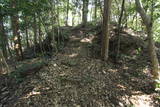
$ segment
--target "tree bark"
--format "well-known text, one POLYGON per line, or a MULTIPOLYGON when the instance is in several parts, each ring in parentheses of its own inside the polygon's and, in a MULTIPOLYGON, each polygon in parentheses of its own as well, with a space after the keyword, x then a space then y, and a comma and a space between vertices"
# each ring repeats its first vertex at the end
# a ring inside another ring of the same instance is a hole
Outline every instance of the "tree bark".
POLYGON ((110 12, 111 8, 110 9, 111 5, 111 1, 113 0, 104 0, 104 6, 103 21, 103 35, 102 46, 101 53, 102 59, 106 61, 107 59, 108 61, 109 47, 109 34, 110 36, 109 29, 110 16, 110 12))
POLYGON ((86 26, 88 14, 88 8, 89 0, 83 0, 83 4, 82 15, 82 25, 85 26, 86 26))
POLYGON ((3 54, 6 59, 8 55, 7 54, 7 44, 8 40, 7 39, 7 34, 6 36, 3 22, 3 16, 0 16, 0 31, 1 45, 3 54))
POLYGON ((74 20, 75 22, 74 18, 75 20, 75 15, 72 11, 72 25, 73 27, 75 25, 74 20))
MULTIPOLYGON (((18 17, 17 13, 18 15, 17 11, 15 14, 11 15, 12 28, 13 32, 14 46, 14 47, 16 54, 18 60, 23 60, 23 54, 21 42, 21 39, 19 31, 19 24, 18 17)), ((12 9, 15 10, 16 10, 16 1, 14 0, 12 0, 12 9)))
POLYGON ((37 26, 36 13, 35 13, 33 18, 34 18, 33 26, 34 28, 33 27, 34 31, 34 45, 38 44, 37 43, 37 26))
POLYGON ((66 26, 68 26, 68 21, 69 9, 69 2, 71 1, 67 0, 67 10, 66 14, 67 12, 66 22, 66 26))
POLYGON ((124 11, 125 0, 122 1, 121 11, 118 24, 118 33, 117 31, 118 35, 117 33, 118 39, 117 51, 116 60, 117 60, 119 56, 120 52, 119 53, 120 49, 120 35, 121 27, 122 19, 124 11))
POLYGON ((3 73, 9 73, 9 68, 7 63, 6 62, 3 52, 2 52, 0 48, 0 74, 3 73))
POLYGON ((136 6, 137 6, 137 10, 140 15, 141 16, 144 23, 146 27, 148 38, 148 45, 150 58, 152 67, 152 72, 153 78, 155 81, 155 85, 157 84, 157 80, 160 80, 160 73, 159 64, 155 48, 155 46, 153 38, 153 21, 151 20, 151 16, 150 16, 146 14, 141 2, 139 1, 141 0, 135 0, 136 6))
POLYGON ((97 0, 95 0, 95 4, 93 5, 95 5, 94 12, 94 20, 98 19, 97 18, 97 0))
POLYGON ((27 48, 29 48, 30 47, 28 34, 28 26, 27 22, 28 22, 26 15, 25 18, 25 27, 26 39, 27 48))

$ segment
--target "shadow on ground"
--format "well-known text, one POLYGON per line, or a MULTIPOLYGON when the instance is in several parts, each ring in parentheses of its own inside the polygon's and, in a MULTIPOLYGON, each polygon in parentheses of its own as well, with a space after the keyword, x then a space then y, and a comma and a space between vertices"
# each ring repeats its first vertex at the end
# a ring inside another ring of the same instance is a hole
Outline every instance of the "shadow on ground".
POLYGON ((78 29, 74 30, 73 28, 74 32, 71 36, 70 40, 65 48, 59 53, 54 57, 49 59, 47 66, 45 66, 33 75, 27 76, 25 80, 19 84, 15 83, 15 79, 9 79, 7 76, 3 75, 0 78, 1 80, 5 80, 0 82, 1 91, 0 92, 0 106, 27 107, 33 107, 37 106, 42 107, 101 107, 129 107, 133 106, 138 107, 158 107, 160 103, 158 99, 158 93, 155 92, 151 84, 152 80, 149 73, 150 69, 150 64, 143 52, 131 56, 125 55, 120 59, 120 63, 108 62, 104 62, 97 58, 91 58, 92 54, 96 54, 92 52, 89 45, 93 45, 90 40, 94 34, 90 34, 88 30, 78 29))

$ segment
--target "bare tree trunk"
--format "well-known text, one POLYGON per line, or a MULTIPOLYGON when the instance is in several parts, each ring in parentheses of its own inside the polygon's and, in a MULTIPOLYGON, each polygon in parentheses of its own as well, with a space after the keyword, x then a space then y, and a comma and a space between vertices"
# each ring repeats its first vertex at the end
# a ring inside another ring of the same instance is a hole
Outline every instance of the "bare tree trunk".
POLYGON ((9 47, 9 43, 10 41, 8 39, 7 44, 8 55, 9 54, 8 56, 13 57, 10 46, 9 47))
POLYGON ((39 36, 38 34, 39 39, 40 49, 42 55, 44 58, 44 50, 45 50, 43 45, 42 42, 42 37, 41 24, 40 14, 38 14, 38 24, 39 36))
POLYGON ((111 5, 111 1, 113 0, 104 0, 104 6, 103 21, 103 37, 102 44, 101 55, 103 60, 108 60, 109 48, 109 34, 110 36, 109 29, 110 15, 111 7, 110 9, 111 5))
POLYGON ((37 40, 37 24, 36 13, 34 13, 33 20, 34 20, 33 25, 34 36, 33 40, 34 38, 34 55, 36 55, 37 54, 36 49, 37 43, 38 45, 37 40))
POLYGON ((94 6, 95 4, 94 13, 94 20, 98 19, 97 18, 97 0, 95 0, 94 6))
POLYGON ((82 15, 82 25, 85 26, 87 22, 88 12, 88 8, 89 0, 83 0, 83 4, 82 15))
POLYGON ((7 58, 8 54, 7 56, 7 44, 8 40, 7 39, 7 35, 5 34, 3 20, 3 16, 0 16, 0 33, 1 41, 2 51, 5 58, 7 58))
POLYGON ((4 55, 1 49, 0 50, 0 74, 3 73, 9 73, 9 68, 7 62, 6 64, 6 59, 5 61, 4 55))
MULTIPOLYGON (((15 14, 11 16, 12 27, 14 40, 14 48, 16 52, 17 59, 19 60, 23 60, 23 54, 21 42, 21 39, 19 31, 19 27, 18 14, 17 16, 18 13, 15 14)), ((12 8, 15 9, 16 7, 16 1, 14 0, 12 0, 12 8)))
POLYGON ((152 72, 153 78, 155 81, 155 88, 157 88, 156 85, 158 82, 157 80, 160 80, 160 73, 159 64, 155 48, 155 46, 153 38, 153 29, 152 31, 153 27, 153 21, 151 17, 152 16, 150 16, 146 14, 144 8, 143 10, 142 3, 141 4, 140 0, 135 0, 136 6, 137 6, 137 10, 142 18, 143 21, 146 27, 147 31, 148 39, 149 39, 148 41, 148 45, 150 57, 151 62, 152 66, 152 72))
POLYGON ((67 0, 67 10, 66 14, 67 12, 66 22, 66 26, 68 26, 68 21, 69 9, 69 2, 71 1, 67 0))
POLYGON ((33 21, 34 25, 33 27, 35 28, 33 28, 34 30, 34 45, 38 44, 37 43, 37 26, 36 13, 34 15, 34 23, 33 21))
MULTIPOLYGON (((52 4, 51 15, 52 16, 52 21, 51 22, 52 22, 53 44, 54 46, 53 45, 54 48, 56 53, 58 52, 57 45, 55 40, 55 25, 56 23, 55 22, 56 22, 56 16, 53 15, 57 13, 54 11, 55 10, 55 4, 54 3, 51 3, 52 4)), ((67 8, 69 8, 69 0, 68 0, 67 8)), ((67 26, 68 26, 68 19, 67 19, 67 26)), ((68 17, 68 12, 67 12, 67 17, 68 17)), ((69 10, 68 11, 69 11, 69 10)), ((58 19, 59 20, 59 19, 58 19)), ((59 21, 58 22, 59 22, 59 21)))
POLYGON ((31 47, 30 46, 29 44, 28 33, 28 26, 27 21, 28 23, 27 18, 25 15, 25 27, 26 39, 27 48, 31 47))
POLYGON ((121 26, 123 14, 124 10, 125 0, 123 0, 122 3, 121 11, 118 24, 118 35, 117 33, 118 39, 117 51, 116 60, 117 60, 119 56, 120 52, 119 53, 120 49, 120 36, 121 26))
POLYGON ((75 22, 74 18, 75 20, 75 15, 72 11, 72 25, 73 27, 75 25, 74 20, 75 22))

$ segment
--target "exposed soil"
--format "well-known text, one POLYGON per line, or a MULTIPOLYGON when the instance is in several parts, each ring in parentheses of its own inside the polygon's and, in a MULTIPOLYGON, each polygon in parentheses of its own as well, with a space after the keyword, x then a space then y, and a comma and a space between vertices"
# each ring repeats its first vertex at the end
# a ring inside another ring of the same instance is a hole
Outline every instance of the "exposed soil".
MULTIPOLYGON (((153 89, 151 83, 152 81, 150 73, 150 63, 146 54, 145 50, 135 53, 129 51, 120 57, 119 63, 114 63, 111 58, 107 63, 99 59, 98 54, 99 50, 95 50, 99 47, 93 41, 95 40, 97 32, 93 32, 93 29, 79 28, 77 29, 72 29, 72 33, 70 37, 69 41, 63 50, 56 55, 48 59, 48 64, 44 66, 39 71, 32 75, 28 75, 24 81, 20 83, 16 83, 14 79, 5 75, 0 75, 0 107, 157 107, 160 105, 160 101, 158 98, 159 95, 153 89)), ((132 50, 135 50, 140 47, 137 47, 132 50)), ((125 36, 129 34, 123 35, 125 36)))

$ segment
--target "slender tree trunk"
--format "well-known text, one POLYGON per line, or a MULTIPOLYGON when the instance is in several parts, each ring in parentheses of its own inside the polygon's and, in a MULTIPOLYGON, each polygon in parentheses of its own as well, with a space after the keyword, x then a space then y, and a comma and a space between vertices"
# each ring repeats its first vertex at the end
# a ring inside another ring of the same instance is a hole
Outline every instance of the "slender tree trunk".
POLYGON ((82 15, 82 25, 85 26, 87 22, 88 12, 88 8, 89 0, 83 0, 83 4, 82 15))
MULTIPOLYGON (((143 21, 145 25, 147 30, 148 40, 148 45, 150 58, 152 67, 152 72, 153 78, 155 81, 155 85, 154 83, 155 88, 157 88, 156 85, 158 82, 157 80, 160 80, 160 71, 159 64, 155 48, 155 46, 153 38, 153 21, 151 17, 153 17, 146 14, 144 8, 143 10, 142 3, 141 4, 140 0, 135 0, 136 6, 137 6, 137 10, 142 18, 143 21)), ((152 11, 151 14, 153 11, 152 9, 152 11)), ((158 88, 160 88, 159 86, 158 88)))
POLYGON ((68 26, 68 21, 69 9, 69 2, 71 1, 67 0, 67 10, 66 14, 67 12, 66 22, 66 26, 68 26))
POLYGON ((0 43, 1 41, 2 51, 4 56, 6 59, 8 55, 7 54, 7 43, 8 39, 7 41, 7 35, 5 33, 3 21, 3 17, 1 15, 0 17, 0 36, 1 40, 0 43))
POLYGON ((57 43, 57 48, 60 44, 60 32, 59 28, 60 24, 60 19, 59 21, 60 17, 59 14, 60 16, 60 11, 59 4, 58 2, 56 9, 57 10, 56 13, 57 13, 55 18, 56 20, 56 24, 59 26, 56 26, 57 33, 58 35, 57 34, 58 38, 57 43))
MULTIPOLYGON (((81 12, 78 12, 78 16, 81 17, 82 17, 82 16, 81 12)), ((82 21, 83 20, 78 20, 78 24, 80 24, 82 21)))
POLYGON ((1 49, 0 50, 0 74, 3 73, 9 73, 9 69, 8 64, 7 64, 3 53, 1 49))
POLYGON ((104 6, 103 21, 103 37, 102 44, 101 55, 103 60, 108 60, 109 46, 109 34, 110 36, 109 29, 110 16, 110 12, 111 8, 110 9, 111 5, 111 1, 113 0, 104 0, 104 6))
POLYGON ((25 15, 25 27, 26 39, 27 48, 29 48, 30 47, 28 34, 28 26, 27 21, 28 23, 27 18, 25 15))
POLYGON ((41 32, 42 34, 41 28, 41 24, 40 15, 38 15, 38 39, 40 40, 38 40, 40 44, 42 41, 42 37, 41 32))
POLYGON ((36 13, 34 15, 34 27, 33 25, 34 29, 33 27, 34 31, 34 45, 38 44, 37 43, 37 26, 36 13))
MULTIPOLYGON (((52 22, 52 34, 53 34, 53 44, 54 46, 53 47, 54 47, 56 53, 58 52, 57 45, 55 40, 55 24, 56 24, 56 17, 53 15, 57 13, 54 10, 55 10, 55 4, 52 3, 51 16, 52 16, 52 21, 51 22, 52 22)), ((67 3, 67 8, 69 8, 69 0, 68 0, 68 3, 67 3)), ((68 26, 68 19, 67 19, 67 26, 68 26)), ((68 17, 68 13, 67 13, 67 17, 68 17)), ((68 10, 69 11, 69 10, 68 10)), ((59 20, 59 19, 58 19, 59 20)), ((58 22, 59 22, 59 21, 58 22)))
POLYGON ((14 48, 14 41, 10 40, 10 46, 13 51, 14 48))
POLYGON ((37 24, 36 13, 34 13, 33 20, 34 20, 33 25, 34 36, 33 40, 34 38, 34 55, 38 54, 36 52, 37 40, 37 24))
POLYGON ((74 18, 75 20, 75 15, 72 11, 72 25, 73 27, 75 25, 74 20, 75 22, 74 18))
POLYGON ((29 43, 28 30, 27 25, 25 29, 26 36, 26 40, 27 48, 31 47, 30 46, 29 43))
MULTIPOLYGON (((21 42, 21 39, 19 31, 19 25, 18 14, 17 16, 18 13, 15 14, 11 16, 12 27, 13 33, 14 43, 14 47, 16 54, 18 60, 23 60, 23 54, 21 42)), ((16 1, 14 0, 12 0, 12 8, 15 9, 16 9, 16 1)))
POLYGON ((117 33, 118 39, 117 51, 116 60, 117 60, 119 56, 120 52, 120 36, 121 26, 123 14, 124 10, 125 0, 123 0, 122 3, 121 11, 118 24, 118 35, 117 33))
POLYGON ((20 35, 18 31, 19 27, 18 29, 18 20, 17 16, 12 16, 12 26, 14 38, 14 48, 16 52, 17 57, 19 60, 19 57, 21 61, 23 59, 23 55, 21 43, 21 39, 20 35))
POLYGON ((7 43, 7 48, 9 55, 7 56, 13 57, 10 46, 9 45, 9 40, 7 43))
POLYGON ((45 50, 43 45, 42 42, 42 37, 41 24, 40 13, 38 16, 38 24, 39 36, 38 34, 39 39, 40 49, 42 55, 44 58, 44 50, 45 50))
POLYGON ((152 26, 148 26, 147 29, 148 38, 149 46, 148 45, 149 49, 149 53, 151 58, 152 66, 152 73, 154 77, 154 79, 159 79, 160 81, 160 75, 159 64, 157 56, 155 49, 155 46, 153 38, 153 33, 152 26))
MULTIPOLYGON (((92 7, 89 12, 89 10, 88 9, 88 13, 91 13, 89 15, 91 16, 88 18, 91 18, 87 20, 89 21, 92 21, 93 17, 92 18, 93 14, 93 10, 94 11, 92 7)), ((92 5, 93 5, 93 4, 92 3, 92 5)))
POLYGON ((94 13, 94 20, 98 19, 97 18, 97 0, 95 0, 94 6, 95 4, 94 13))

